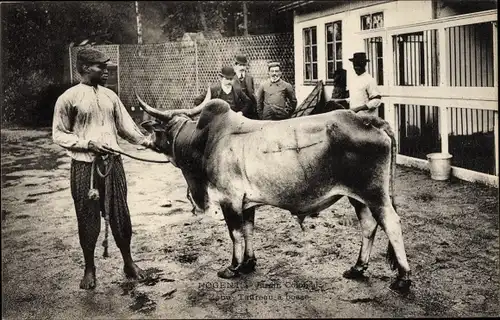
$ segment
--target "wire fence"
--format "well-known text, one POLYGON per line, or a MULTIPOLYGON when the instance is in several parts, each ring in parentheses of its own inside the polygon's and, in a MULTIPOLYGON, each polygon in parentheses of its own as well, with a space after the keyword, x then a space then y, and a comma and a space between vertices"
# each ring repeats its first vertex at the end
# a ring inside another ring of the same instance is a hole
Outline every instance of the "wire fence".
MULTIPOLYGON (((237 54, 245 54, 249 61, 249 73, 254 77, 256 89, 267 77, 267 64, 271 61, 280 62, 284 80, 294 85, 294 66, 293 33, 240 37, 234 37, 206 40, 195 40, 172 42, 157 44, 131 45, 103 45, 95 47, 108 55, 113 62, 117 63, 117 93, 134 118, 138 118, 142 113, 137 107, 138 103, 134 95, 135 91, 154 107, 169 109, 194 107, 194 98, 204 92, 209 85, 218 81, 218 73, 224 65, 233 65, 234 59, 237 54)), ((76 53, 83 47, 72 47, 71 52, 71 81, 75 83, 81 80, 76 68, 76 53)))

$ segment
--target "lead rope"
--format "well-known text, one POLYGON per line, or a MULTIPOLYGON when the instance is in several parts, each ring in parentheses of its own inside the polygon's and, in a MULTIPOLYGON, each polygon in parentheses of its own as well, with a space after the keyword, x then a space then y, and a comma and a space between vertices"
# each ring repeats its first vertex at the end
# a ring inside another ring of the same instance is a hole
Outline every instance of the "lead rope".
POLYGON ((147 162, 156 163, 170 163, 170 161, 168 160, 157 160, 147 159, 135 156, 119 150, 116 150, 112 148, 105 146, 103 146, 103 148, 111 152, 124 155, 136 160, 147 162))
MULTIPOLYGON (((98 190, 94 188, 94 171, 97 171, 100 177, 104 179, 110 174, 112 167, 112 163, 110 160, 108 170, 104 175, 96 164, 98 158, 96 157, 92 163, 91 175, 90 180, 90 187, 89 191, 88 196, 90 200, 98 201, 100 198, 98 190)), ((102 243, 104 250, 103 254, 103 258, 108 258, 109 256, 108 248, 109 228, 109 207, 105 208, 103 217, 105 221, 105 238, 102 243)))

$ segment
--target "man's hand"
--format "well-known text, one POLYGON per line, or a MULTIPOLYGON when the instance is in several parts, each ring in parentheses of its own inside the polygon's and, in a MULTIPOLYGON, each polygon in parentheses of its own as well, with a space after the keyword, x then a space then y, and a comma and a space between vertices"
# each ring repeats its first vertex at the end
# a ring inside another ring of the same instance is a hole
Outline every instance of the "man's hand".
POLYGON ((108 150, 104 149, 102 144, 98 142, 94 141, 90 140, 92 141, 89 141, 88 146, 90 150, 98 154, 106 154, 110 153, 108 150))
POLYGON ((153 143, 152 140, 152 135, 154 134, 148 134, 150 135, 146 135, 144 140, 141 143, 142 146, 147 147, 151 147, 153 143))
POLYGON ((351 110, 355 112, 356 113, 363 110, 369 110, 369 109, 366 104, 359 107, 353 108, 351 110))

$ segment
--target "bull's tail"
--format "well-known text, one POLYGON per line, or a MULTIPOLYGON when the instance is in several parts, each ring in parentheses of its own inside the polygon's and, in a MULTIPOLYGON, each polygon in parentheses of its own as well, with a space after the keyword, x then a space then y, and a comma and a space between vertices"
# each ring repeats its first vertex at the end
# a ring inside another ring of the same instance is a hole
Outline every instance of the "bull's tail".
POLYGON ((395 201, 394 182, 396 175, 396 165, 397 147, 396 140, 391 130, 391 136, 390 134, 391 140, 391 158, 390 179, 390 194, 392 205, 395 211, 397 211, 397 209, 395 201))
MULTIPOLYGON (((390 175, 389 188, 391 203, 395 211, 397 211, 396 207, 395 198, 394 185, 394 181, 396 174, 396 163, 397 147, 395 137, 393 132, 390 127, 388 123, 384 126, 384 130, 391 140, 391 152, 390 175)), ((394 248, 389 241, 387 249, 387 254, 386 258, 387 262, 393 271, 399 267, 394 248)))
POLYGON ((389 137, 391 140, 391 153, 390 168, 390 172, 389 191, 392 205, 397 212, 396 206, 395 199, 394 185, 394 181, 396 174, 396 162, 397 148, 395 136, 388 123, 386 121, 386 125, 383 128, 383 129, 389 137))

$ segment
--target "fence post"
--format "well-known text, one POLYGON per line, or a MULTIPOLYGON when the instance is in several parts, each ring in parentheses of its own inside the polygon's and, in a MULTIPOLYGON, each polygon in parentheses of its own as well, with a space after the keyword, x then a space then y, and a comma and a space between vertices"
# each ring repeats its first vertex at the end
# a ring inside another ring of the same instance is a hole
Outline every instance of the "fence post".
POLYGON ((495 154, 495 175, 499 176, 499 154, 498 156, 499 150, 499 143, 498 124, 498 111, 495 111, 494 114, 494 134, 495 154))
MULTIPOLYGON (((449 86, 448 79, 447 61, 446 58, 448 51, 447 39, 446 34, 446 29, 442 27, 438 29, 438 50, 439 56, 438 60, 439 64, 439 86, 444 87, 449 86)), ((439 105, 439 119, 441 142, 441 153, 449 153, 449 142, 448 138, 449 134, 448 119, 448 106, 439 105)))
POLYGON ((121 93, 120 84, 120 51, 120 47, 121 46, 117 45, 117 68, 116 72, 117 80, 117 93, 120 98, 120 91, 121 93))
POLYGON ((438 113, 440 130, 441 142, 441 152, 444 153, 449 153, 449 143, 448 138, 449 134, 448 119, 448 109, 446 106, 440 105, 439 108, 439 115, 438 113))
POLYGON ((438 39, 439 43, 438 47, 439 51, 439 56, 438 60, 439 64, 439 85, 443 87, 449 85, 448 80, 448 69, 446 56, 448 52, 447 48, 448 48, 447 40, 446 35, 446 29, 442 27, 438 29, 438 39))
POLYGON ((199 95, 199 85, 198 68, 198 52, 197 39, 194 40, 195 56, 195 67, 196 85, 196 95, 199 95))
POLYGON ((399 153, 399 143, 398 125, 396 117, 396 110, 394 105, 394 101, 390 98, 391 92, 390 94, 391 88, 394 84, 394 67, 393 60, 394 50, 392 34, 389 34, 386 30, 383 45, 383 50, 382 54, 383 58, 383 77, 384 81, 383 85, 388 89, 385 96, 383 98, 385 113, 384 117, 394 132, 397 146, 398 146, 397 153, 399 153))
POLYGON ((68 46, 69 56, 69 62, 70 78, 70 84, 73 84, 73 72, 72 55, 72 49, 71 45, 68 46))
POLYGON ((496 22, 492 22, 493 34, 493 57, 494 65, 493 72, 494 80, 493 78, 494 87, 498 87, 498 46, 497 48, 498 42, 498 38, 497 40, 498 35, 497 26, 497 22, 495 21, 496 22))

